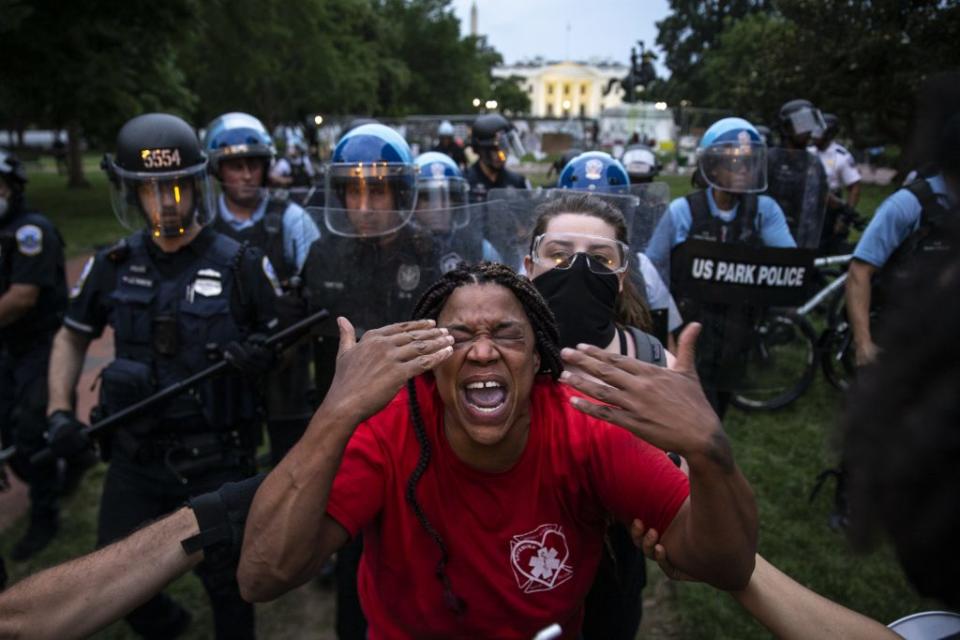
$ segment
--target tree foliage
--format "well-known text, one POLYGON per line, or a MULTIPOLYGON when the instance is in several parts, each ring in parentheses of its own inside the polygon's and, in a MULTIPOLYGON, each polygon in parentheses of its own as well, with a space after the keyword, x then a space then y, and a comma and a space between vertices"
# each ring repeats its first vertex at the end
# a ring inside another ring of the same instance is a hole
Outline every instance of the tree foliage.
POLYGON ((780 105, 790 99, 802 97, 841 117, 847 133, 861 144, 903 140, 908 132, 915 92, 925 77, 940 71, 960 69, 960 4, 955 0, 911 0, 788 0, 723 2, 671 0, 672 14, 659 23, 658 44, 666 50, 666 63, 673 76, 656 87, 660 97, 674 103, 684 98, 697 106, 732 110, 763 123, 772 123, 780 105))

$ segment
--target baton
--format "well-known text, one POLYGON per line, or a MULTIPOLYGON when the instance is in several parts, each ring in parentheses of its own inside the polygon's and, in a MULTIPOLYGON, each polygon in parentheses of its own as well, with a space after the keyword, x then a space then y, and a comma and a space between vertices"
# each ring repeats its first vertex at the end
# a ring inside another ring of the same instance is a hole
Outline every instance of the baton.
MULTIPOLYGON (((219 373, 231 365, 227 360, 221 360, 188 377, 161 390, 154 394, 107 417, 84 430, 83 433, 88 437, 98 437, 127 420, 136 416, 156 404, 176 396, 205 379, 219 373)), ((317 312, 270 336, 265 341, 265 346, 274 347, 292 338, 296 338, 330 315, 326 308, 317 312)), ((33 455, 30 460, 31 464, 43 464, 53 459, 55 455, 48 446, 33 455)), ((15 454, 15 447, 11 447, 0 452, 0 465, 15 454)))

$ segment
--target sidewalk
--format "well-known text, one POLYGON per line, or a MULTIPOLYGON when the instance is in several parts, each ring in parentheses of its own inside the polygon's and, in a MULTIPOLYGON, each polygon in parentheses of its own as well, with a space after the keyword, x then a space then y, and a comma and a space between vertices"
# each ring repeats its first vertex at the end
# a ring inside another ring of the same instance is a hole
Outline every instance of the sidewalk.
MULTIPOLYGON (((113 343, 112 330, 108 327, 101 338, 92 342, 87 353, 83 372, 77 387, 77 415, 83 422, 88 422, 90 409, 96 404, 97 390, 93 388, 100 370, 113 359, 113 343)), ((7 473, 12 486, 9 491, 0 493, 0 532, 9 527, 28 510, 27 488, 8 468, 7 473)), ((68 288, 76 281, 84 264, 89 256, 85 255, 68 260, 66 267, 68 288)))

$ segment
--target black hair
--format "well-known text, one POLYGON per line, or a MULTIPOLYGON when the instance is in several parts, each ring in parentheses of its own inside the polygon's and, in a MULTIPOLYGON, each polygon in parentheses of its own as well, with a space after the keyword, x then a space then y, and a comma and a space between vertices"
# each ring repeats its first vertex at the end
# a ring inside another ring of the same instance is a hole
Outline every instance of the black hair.
MULTIPOLYGON (((445 274, 425 291, 412 312, 412 319, 437 319, 448 299, 456 289, 466 285, 496 284, 507 288, 515 295, 522 306, 532 326, 540 359, 539 373, 545 373, 557 380, 563 367, 560 357, 559 335, 555 319, 546 302, 531 283, 508 267, 499 263, 482 262, 476 265, 462 264, 445 274)), ((467 603, 455 594, 445 568, 449 559, 447 547, 443 539, 427 517, 416 497, 416 488, 431 459, 431 448, 417 398, 415 380, 409 379, 407 385, 410 411, 416 437, 420 447, 420 454, 416 467, 407 480, 406 498, 421 525, 440 549, 440 558, 435 569, 436 578, 441 581, 444 591, 444 604, 459 616, 465 612, 467 603)))
POLYGON ((938 597, 952 607, 960 606, 960 589, 954 577, 960 572, 960 551, 955 544, 960 535, 960 509, 956 508, 960 485, 960 345, 955 332, 960 323, 960 260, 954 253, 924 266, 905 279, 890 300, 895 300, 896 308, 886 308, 876 340, 883 348, 876 363, 860 370, 850 395, 843 423, 843 454, 849 475, 850 535, 858 547, 870 547, 880 533, 890 538, 908 578, 922 595, 938 597))

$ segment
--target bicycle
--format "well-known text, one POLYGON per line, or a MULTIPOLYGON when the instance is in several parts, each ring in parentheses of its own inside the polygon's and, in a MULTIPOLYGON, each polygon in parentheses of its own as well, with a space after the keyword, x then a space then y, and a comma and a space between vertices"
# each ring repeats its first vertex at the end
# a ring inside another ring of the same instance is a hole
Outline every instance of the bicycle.
MULTIPOLYGON (((754 339, 749 350, 744 384, 733 394, 732 403, 742 410, 775 410, 787 406, 802 396, 813 382, 819 364, 823 362, 822 352, 832 359, 832 351, 826 351, 826 344, 841 346, 840 354, 845 358, 852 342, 842 313, 843 289, 847 276, 845 270, 819 290, 806 302, 796 309, 774 308, 765 309, 754 329, 754 339), (820 336, 807 316, 827 301, 828 327, 820 336)), ((823 276, 833 275, 831 267, 848 264, 852 258, 850 254, 815 258, 814 265, 823 276)), ((835 367, 831 364, 822 363, 825 373, 832 384, 839 385, 846 367, 827 373, 827 367, 835 367)))

